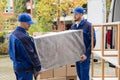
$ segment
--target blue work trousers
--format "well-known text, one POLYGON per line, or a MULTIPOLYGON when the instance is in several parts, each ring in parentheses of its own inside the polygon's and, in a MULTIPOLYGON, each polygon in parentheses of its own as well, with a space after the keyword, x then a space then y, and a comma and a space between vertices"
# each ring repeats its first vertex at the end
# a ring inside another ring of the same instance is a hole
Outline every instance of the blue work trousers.
POLYGON ((90 80, 89 77, 90 63, 90 58, 87 58, 85 61, 81 62, 80 61, 76 62, 76 68, 77 74, 79 78, 79 80, 90 80))
POLYGON ((22 72, 15 72, 16 78, 16 80, 33 80, 33 71, 26 71, 22 72))

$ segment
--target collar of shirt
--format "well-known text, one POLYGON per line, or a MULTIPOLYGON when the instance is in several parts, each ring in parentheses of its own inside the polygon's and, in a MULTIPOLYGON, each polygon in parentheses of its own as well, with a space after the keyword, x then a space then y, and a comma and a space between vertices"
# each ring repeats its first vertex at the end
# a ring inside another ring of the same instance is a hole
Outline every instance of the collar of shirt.
POLYGON ((76 26, 77 28, 81 22, 80 20, 80 22, 78 21, 75 22, 76 26))
POLYGON ((18 27, 17 25, 16 30, 18 30, 26 34, 28 34, 25 29, 19 26, 18 27))
POLYGON ((80 25, 83 25, 85 23, 85 19, 82 19, 80 23, 80 25))
POLYGON ((79 25, 83 25, 85 22, 85 20, 83 19, 79 22, 74 23, 78 26, 76 27, 79 27, 79 25))

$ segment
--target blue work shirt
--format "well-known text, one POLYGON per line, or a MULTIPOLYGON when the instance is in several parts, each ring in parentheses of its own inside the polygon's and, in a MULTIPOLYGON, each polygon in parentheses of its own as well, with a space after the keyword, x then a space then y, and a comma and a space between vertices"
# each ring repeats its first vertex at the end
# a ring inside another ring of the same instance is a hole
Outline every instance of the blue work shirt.
MULTIPOLYGON (((77 27, 77 24, 75 22, 71 27, 72 30, 78 30, 82 29, 83 31, 84 42, 86 49, 85 55, 88 57, 90 57, 91 53, 91 23, 87 21, 85 19, 81 20, 81 21, 77 27)), ((94 47, 96 42, 95 32, 94 33, 94 47)))
POLYGON ((33 40, 28 34, 25 29, 19 26, 17 26, 16 30, 10 35, 9 40, 9 55, 12 61, 13 61, 14 69, 22 69, 33 68, 37 71, 40 71, 41 69, 40 61, 39 61, 35 48, 33 40))

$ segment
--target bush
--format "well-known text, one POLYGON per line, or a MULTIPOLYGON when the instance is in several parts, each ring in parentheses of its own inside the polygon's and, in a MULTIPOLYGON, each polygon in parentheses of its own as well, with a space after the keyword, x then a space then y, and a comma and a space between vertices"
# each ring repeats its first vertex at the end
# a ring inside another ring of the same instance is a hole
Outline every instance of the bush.
POLYGON ((5 39, 4 37, 0 37, 0 43, 4 43, 5 39))
POLYGON ((5 38, 4 37, 4 32, 0 32, 0 43, 4 43, 5 38))
POLYGON ((8 53, 8 43, 0 43, 0 55, 7 55, 8 53))
POLYGON ((0 37, 3 37, 4 36, 4 32, 1 32, 0 30, 0 37))

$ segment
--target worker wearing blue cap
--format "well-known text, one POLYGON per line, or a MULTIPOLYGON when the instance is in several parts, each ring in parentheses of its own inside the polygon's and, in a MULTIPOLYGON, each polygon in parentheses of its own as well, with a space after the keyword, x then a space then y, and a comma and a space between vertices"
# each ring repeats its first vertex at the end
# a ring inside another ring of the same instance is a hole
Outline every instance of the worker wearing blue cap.
MULTIPOLYGON (((89 77, 90 64, 91 50, 91 23, 87 21, 83 18, 84 10, 83 8, 79 7, 78 7, 73 10, 75 22, 71 27, 72 30, 78 30, 82 29, 83 30, 84 42, 86 48, 86 52, 81 56, 82 61, 80 61, 76 62, 76 68, 77 74, 80 80, 90 80, 89 77)), ((96 42, 96 39, 94 35, 94 42, 96 42)), ((94 34, 95 36, 95 31, 94 34)), ((95 46, 95 43, 94 44, 95 46)))
POLYGON ((33 40, 26 31, 30 28, 31 24, 34 24, 34 22, 30 16, 30 15, 26 13, 23 13, 19 15, 18 18, 19 26, 17 26, 13 33, 10 35, 9 40, 9 55, 11 59, 13 62, 13 66, 16 77, 16 80, 33 80, 33 75, 35 71, 37 75, 38 74, 39 74, 41 69, 40 60, 39 62, 38 56, 36 52, 35 47, 33 40))

